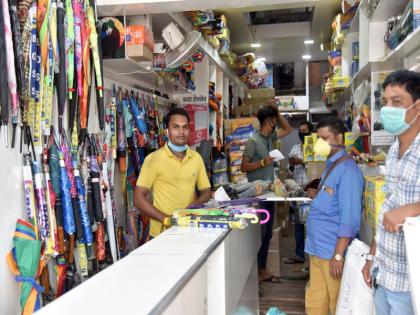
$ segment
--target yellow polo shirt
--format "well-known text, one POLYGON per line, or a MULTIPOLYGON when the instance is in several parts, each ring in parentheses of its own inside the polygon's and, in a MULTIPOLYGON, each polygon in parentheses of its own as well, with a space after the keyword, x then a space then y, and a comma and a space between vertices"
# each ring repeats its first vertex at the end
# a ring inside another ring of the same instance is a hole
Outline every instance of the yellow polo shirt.
MULTIPOLYGON (((166 144, 164 147, 148 155, 145 160, 136 184, 137 186, 151 190, 153 193, 153 205, 165 214, 170 215, 177 209, 184 209, 194 201, 196 197, 196 187, 199 191, 210 188, 209 181, 202 158, 198 153, 188 148, 186 152, 186 156, 181 160, 174 155, 166 144)), ((158 221, 151 219, 150 236, 155 237, 161 233, 162 224, 158 221)))

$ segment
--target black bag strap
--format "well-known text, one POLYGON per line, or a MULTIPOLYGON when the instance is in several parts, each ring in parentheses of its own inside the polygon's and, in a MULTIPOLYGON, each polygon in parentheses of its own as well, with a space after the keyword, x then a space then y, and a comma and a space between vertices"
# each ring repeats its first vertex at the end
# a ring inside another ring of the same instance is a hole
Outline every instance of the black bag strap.
POLYGON ((317 190, 317 194, 318 194, 326 180, 337 165, 346 160, 353 159, 348 155, 346 154, 334 162, 333 163, 328 169, 325 175, 322 179, 319 185, 317 190))

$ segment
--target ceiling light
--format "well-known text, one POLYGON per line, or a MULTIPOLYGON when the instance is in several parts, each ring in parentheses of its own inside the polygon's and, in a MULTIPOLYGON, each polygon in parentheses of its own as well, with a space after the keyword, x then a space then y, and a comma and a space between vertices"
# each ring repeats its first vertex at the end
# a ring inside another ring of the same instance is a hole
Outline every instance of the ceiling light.
POLYGON ((304 44, 309 45, 313 44, 314 42, 314 40, 310 39, 307 40, 306 41, 305 39, 304 44))
POLYGON ((259 43, 252 43, 251 46, 253 48, 260 48, 261 46, 261 44, 259 43))
POLYGON ((257 61, 264 62, 266 61, 266 58, 264 57, 259 57, 258 56, 257 61))
POLYGON ((302 55, 302 59, 306 60, 311 59, 311 55, 302 55))

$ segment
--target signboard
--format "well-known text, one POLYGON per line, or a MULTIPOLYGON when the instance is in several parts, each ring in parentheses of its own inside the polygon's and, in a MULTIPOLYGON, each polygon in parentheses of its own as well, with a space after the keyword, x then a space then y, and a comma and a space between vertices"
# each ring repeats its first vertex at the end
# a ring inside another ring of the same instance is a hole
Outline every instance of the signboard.
POLYGON ((191 146, 197 145, 203 140, 209 140, 209 118, 208 97, 204 95, 194 95, 188 94, 186 95, 182 95, 177 98, 180 104, 187 112, 189 116, 190 120, 189 127, 190 131, 190 135, 188 143, 191 146))

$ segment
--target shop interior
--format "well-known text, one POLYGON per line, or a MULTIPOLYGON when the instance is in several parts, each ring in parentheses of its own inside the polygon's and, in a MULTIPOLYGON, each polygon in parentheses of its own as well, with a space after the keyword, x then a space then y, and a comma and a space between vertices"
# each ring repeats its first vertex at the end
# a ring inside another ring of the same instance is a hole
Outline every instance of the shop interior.
MULTIPOLYGON (((420 72, 420 0, 232 0, 226 1, 166 0, 3 0, 0 22, 0 89, 1 93, 0 170, 3 180, 0 197, 2 203, 0 252, 1 314, 75 314, 101 313, 140 314, 305 314, 305 287, 309 276, 305 264, 285 265, 283 260, 294 253, 294 228, 289 215, 291 202, 311 200, 293 179, 288 160, 292 147, 299 142, 298 129, 300 122, 307 120, 315 126, 324 118, 334 116, 344 121, 348 131, 345 135, 346 150, 357 162, 366 180, 360 238, 367 244, 372 239, 384 197, 380 192, 384 182, 384 166, 387 153, 395 137, 384 130, 380 117, 384 91, 381 85, 389 73, 400 68, 420 72), (149 239, 150 220, 134 206, 134 191, 145 157, 165 145, 168 138, 163 118, 174 107, 183 107, 189 115, 189 147, 202 156, 211 185, 213 198, 221 201, 265 196, 275 204, 275 216, 267 269, 283 283, 258 283, 257 254, 260 243, 260 223, 256 212, 241 210, 240 221, 224 222, 221 228, 188 228, 193 223, 181 223, 187 215, 180 210, 173 218, 174 225, 153 240, 149 239), (292 126, 293 132, 272 144, 282 156, 274 166, 276 183, 258 183, 237 194, 230 192, 249 183, 241 167, 245 145, 259 126, 256 115, 261 106, 273 105, 292 126), (267 313, 272 306, 285 313, 267 313)), ((322 177, 327 160, 312 151, 317 138, 315 133, 304 138, 303 157, 310 181, 322 177)))

